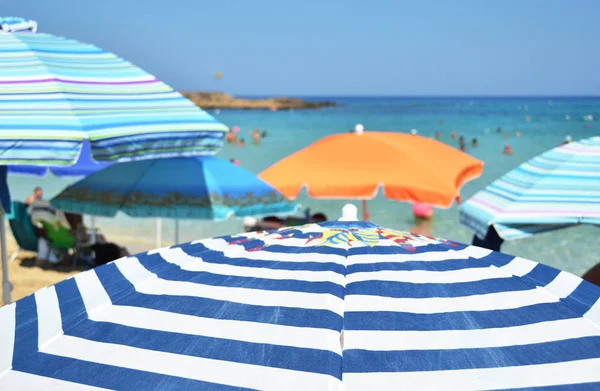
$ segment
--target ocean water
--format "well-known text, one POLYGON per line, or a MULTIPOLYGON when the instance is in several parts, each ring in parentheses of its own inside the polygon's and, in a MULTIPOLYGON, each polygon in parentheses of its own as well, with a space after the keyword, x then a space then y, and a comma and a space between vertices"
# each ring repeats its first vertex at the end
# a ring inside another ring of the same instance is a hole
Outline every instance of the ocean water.
MULTIPOLYGON (((597 120, 600 116, 600 98, 343 98, 327 97, 317 99, 333 100, 341 104, 337 107, 308 111, 303 110, 270 112, 265 111, 222 110, 214 115, 222 122, 232 127, 238 125, 241 129, 240 135, 250 142, 250 131, 255 128, 268 131, 268 135, 258 147, 248 142, 247 147, 225 146, 218 156, 227 159, 234 158, 240 160, 241 165, 257 173, 289 154, 310 144, 323 136, 350 130, 359 122, 368 130, 407 132, 416 128, 420 135, 433 137, 436 131, 442 132, 442 142, 457 146, 459 141, 450 139, 452 129, 467 139, 467 152, 485 162, 484 172, 480 178, 465 185, 461 192, 462 198, 466 199, 501 175, 525 161, 559 144, 570 134, 575 140, 600 135, 600 121, 584 121, 584 116, 592 114, 597 120), (509 156, 501 154, 506 143, 512 146, 515 155, 509 156), (470 148, 471 138, 478 138, 478 148, 470 148), (522 137, 515 137, 516 130, 522 131, 522 137), (504 132, 510 137, 505 141, 504 132)), ((502 248, 504 252, 551 265, 580 275, 600 260, 599 228, 590 226, 579 226, 573 228, 542 234, 532 238, 505 243, 502 248)), ((120 215, 113 219, 97 218, 96 223, 111 239, 127 246, 134 252, 155 248, 156 222, 152 219, 135 219, 120 215)), ((381 195, 368 203, 373 223, 397 229, 409 229, 413 224, 411 205, 387 200, 381 195)), ((180 242, 243 231, 242 221, 235 218, 224 222, 180 221, 180 242)), ((458 223, 458 208, 454 206, 448 209, 436 209, 433 235, 470 244, 472 232, 458 223)), ((34 185, 44 186, 46 198, 50 198, 72 181, 49 176, 45 178, 9 177, 9 185, 14 199, 23 199, 30 193, 34 185)), ((344 201, 314 200, 302 194, 297 201, 314 212, 324 212, 331 220, 339 217, 344 201)), ((174 222, 164 220, 163 225, 163 245, 172 244, 174 222)))

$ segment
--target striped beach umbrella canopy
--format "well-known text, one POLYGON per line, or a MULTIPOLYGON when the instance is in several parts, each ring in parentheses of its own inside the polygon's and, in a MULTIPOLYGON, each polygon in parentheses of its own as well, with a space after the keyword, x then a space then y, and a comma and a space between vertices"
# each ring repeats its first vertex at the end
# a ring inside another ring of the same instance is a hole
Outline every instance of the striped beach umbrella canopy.
POLYGON ((485 236, 489 227, 493 226, 501 238, 507 240, 526 237, 539 233, 584 223, 600 225, 600 137, 593 137, 588 139, 561 145, 530 160, 504 175, 461 205, 460 218, 461 223, 472 229, 481 239, 485 236))
POLYGON ((48 175, 49 172, 59 177, 71 178, 84 177, 108 167, 111 163, 105 162, 96 162, 92 157, 89 142, 88 140, 84 140, 80 154, 74 165, 68 166, 53 167, 30 165, 14 165, 8 166, 8 174, 29 176, 42 177, 48 175))
POLYGON ((62 166, 75 164, 85 139, 89 140, 93 158, 97 161, 117 162, 161 157, 190 156, 214 154, 221 148, 224 133, 229 129, 160 80, 116 55, 89 44, 47 34, 28 32, 7 32, 3 28, 0 32, 0 165, 27 164, 50 166, 62 166))
MULTIPOLYGON (((121 162, 146 159, 216 154, 222 145, 224 134, 229 129, 167 85, 124 59, 92 45, 53 35, 37 33, 37 23, 29 20, 10 17, 0 17, 0 165, 70 166, 78 161, 84 140, 89 140, 92 159, 101 162, 121 162)), ((0 246, 3 270, 3 302, 10 301, 4 225, 0 225, 0 246)))
POLYGON ((479 248, 379 227, 367 222, 339 221, 207 239, 128 257, 80 274, 0 309, 0 388, 80 390, 104 389, 317 390, 489 390, 565 386, 588 390, 600 388, 600 288, 570 274, 534 262, 479 248))
POLYGON ((299 207, 296 203, 285 198, 281 193, 249 171, 226 160, 211 155, 194 158, 176 158, 148 160, 115 164, 88 176, 69 186, 52 199, 52 205, 61 210, 89 215, 114 217, 119 211, 133 217, 157 217, 181 219, 200 219, 223 220, 233 216, 241 217, 280 214, 294 214, 299 207))

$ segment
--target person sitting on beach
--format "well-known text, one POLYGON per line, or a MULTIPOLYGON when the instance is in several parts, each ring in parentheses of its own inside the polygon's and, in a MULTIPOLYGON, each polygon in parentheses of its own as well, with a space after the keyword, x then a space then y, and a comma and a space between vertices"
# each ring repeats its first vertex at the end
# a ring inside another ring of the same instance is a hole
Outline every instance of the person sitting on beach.
POLYGON ((328 221, 327 217, 324 213, 320 213, 320 212, 312 215, 310 219, 309 218, 310 223, 319 223, 328 221))
POLYGON ((237 140, 237 136, 235 132, 234 131, 230 129, 227 133, 226 138, 227 143, 231 144, 236 142, 237 140))
POLYGON ((506 155, 512 155, 513 153, 513 151, 510 145, 508 144, 506 144, 504 148, 503 153, 506 155))
POLYGON ((52 265, 58 264, 60 261, 55 253, 50 249, 50 241, 44 228, 41 222, 47 222, 57 227, 61 226, 66 228, 71 227, 63 211, 61 211, 55 208, 47 201, 40 198, 35 200, 29 204, 28 213, 30 215, 32 222, 37 229, 36 231, 38 238, 38 251, 36 259, 36 266, 44 267, 49 264, 52 265))
POLYGON ((307 223, 317 223, 324 222, 328 221, 327 216, 323 213, 314 213, 307 221, 306 218, 300 218, 291 216, 286 218, 287 219, 282 219, 276 216, 268 216, 264 218, 256 224, 256 228, 262 230, 270 230, 282 228, 288 226, 294 226, 301 225, 307 223))
POLYGON ((38 186, 39 187, 35 187, 32 194, 26 198, 25 202, 25 205, 31 205, 34 201, 43 199, 43 192, 42 188, 38 186))
POLYGON ((125 256, 129 256, 129 251, 125 248, 107 240, 105 236, 96 229, 92 231, 84 224, 82 215, 75 213, 64 213, 71 227, 71 229, 81 246, 87 248, 87 253, 84 251, 80 252, 79 258, 87 264, 93 267, 102 265, 125 256))
POLYGON ((474 148, 478 146, 478 142, 477 138, 473 138, 472 141, 472 147, 474 147, 474 148))
POLYGON ((411 232, 423 235, 428 235, 431 233, 433 220, 433 207, 429 204, 421 203, 417 202, 413 204, 413 213, 415 220, 415 226, 410 229, 410 233, 411 232))

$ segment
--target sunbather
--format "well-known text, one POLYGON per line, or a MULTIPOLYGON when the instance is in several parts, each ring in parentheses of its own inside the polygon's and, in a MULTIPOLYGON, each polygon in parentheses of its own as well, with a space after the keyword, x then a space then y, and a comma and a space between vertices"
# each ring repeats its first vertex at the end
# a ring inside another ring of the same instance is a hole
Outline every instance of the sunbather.
POLYGON ((25 203, 27 205, 31 205, 34 201, 43 199, 43 191, 41 187, 35 187, 33 192, 31 195, 26 198, 25 203))
POLYGON ((308 223, 318 223, 327 221, 326 215, 322 213, 316 213, 309 217, 301 217, 291 216, 284 219, 274 216, 268 216, 259 221, 255 219, 245 219, 246 231, 265 230, 270 230, 277 229, 288 226, 296 226, 308 223))
POLYGON ((56 233, 61 237, 55 237, 55 239, 64 240, 64 231, 68 232, 70 228, 68 220, 63 212, 52 207, 50 203, 40 198, 34 198, 29 206, 28 211, 32 221, 38 228, 38 250, 36 264, 38 266, 44 266, 49 263, 52 264, 57 264, 61 261, 50 246, 50 240, 48 228, 55 228, 56 233))

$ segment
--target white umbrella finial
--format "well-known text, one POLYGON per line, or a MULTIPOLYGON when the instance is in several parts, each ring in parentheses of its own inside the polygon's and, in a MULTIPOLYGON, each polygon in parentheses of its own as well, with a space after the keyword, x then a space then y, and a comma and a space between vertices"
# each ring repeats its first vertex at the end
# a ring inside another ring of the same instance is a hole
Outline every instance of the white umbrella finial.
POLYGON ((355 205, 351 204, 346 204, 342 209, 342 217, 338 220, 341 221, 358 221, 358 209, 355 205))

